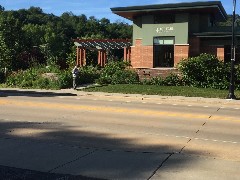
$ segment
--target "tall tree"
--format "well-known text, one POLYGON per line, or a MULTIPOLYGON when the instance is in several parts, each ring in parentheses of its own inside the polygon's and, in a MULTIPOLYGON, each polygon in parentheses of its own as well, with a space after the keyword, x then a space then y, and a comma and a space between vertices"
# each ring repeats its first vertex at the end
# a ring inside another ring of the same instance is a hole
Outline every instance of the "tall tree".
POLYGON ((0 48, 5 49, 5 51, 1 53, 2 58, 1 56, 2 61, 5 61, 5 65, 9 66, 9 68, 14 69, 16 69, 16 63, 17 65, 16 58, 18 54, 18 53, 22 51, 23 32, 22 32, 21 28, 21 24, 18 19, 17 20, 14 16, 14 12, 10 12, 8 13, 2 12, 0 15, 0 30, 1 46, 0 48), (11 55, 9 57, 9 53, 10 51, 11 55))

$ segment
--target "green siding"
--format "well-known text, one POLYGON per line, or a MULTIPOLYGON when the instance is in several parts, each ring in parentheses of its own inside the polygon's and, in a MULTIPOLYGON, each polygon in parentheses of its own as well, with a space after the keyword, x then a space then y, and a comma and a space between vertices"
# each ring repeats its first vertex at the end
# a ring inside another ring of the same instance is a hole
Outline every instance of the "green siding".
POLYGON ((138 39, 143 37, 142 34, 142 19, 143 18, 139 17, 135 19, 134 18, 133 25, 133 45, 135 45, 135 39, 138 39))
POLYGON ((187 44, 188 42, 188 23, 187 22, 185 23, 164 24, 147 24, 143 25, 143 45, 153 45, 153 37, 164 36, 164 37, 168 36, 175 37, 175 44, 187 44))
POLYGON ((139 18, 134 21, 133 30, 133 42, 136 39, 142 39, 142 41, 143 45, 147 46, 148 45, 153 45, 153 37, 163 36, 164 37, 170 36, 171 37, 175 37, 175 44, 188 44, 188 15, 186 14, 182 14, 180 15, 176 15, 176 19, 175 22, 177 23, 167 24, 154 24, 154 17, 150 15, 139 18), (142 22, 142 26, 138 25, 141 18, 142 22))

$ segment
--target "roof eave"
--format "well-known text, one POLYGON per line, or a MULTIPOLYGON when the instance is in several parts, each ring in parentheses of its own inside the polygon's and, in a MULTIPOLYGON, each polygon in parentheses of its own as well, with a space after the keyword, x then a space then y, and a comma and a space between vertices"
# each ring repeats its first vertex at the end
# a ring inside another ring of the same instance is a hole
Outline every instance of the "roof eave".
POLYGON ((218 10, 219 21, 226 21, 227 19, 227 14, 220 1, 214 1, 212 2, 203 2, 187 3, 167 4, 150 5, 142 6, 121 7, 111 8, 111 11, 116 14, 127 19, 132 20, 133 20, 135 14, 141 14, 145 13, 156 12, 179 11, 196 9, 213 8, 217 8, 218 10), (130 13, 131 15, 131 16, 129 15, 130 13))

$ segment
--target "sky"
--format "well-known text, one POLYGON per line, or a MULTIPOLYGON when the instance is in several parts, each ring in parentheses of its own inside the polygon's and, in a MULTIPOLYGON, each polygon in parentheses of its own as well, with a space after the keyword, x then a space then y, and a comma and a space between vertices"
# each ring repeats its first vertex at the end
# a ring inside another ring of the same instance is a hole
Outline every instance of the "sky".
MULTIPOLYGON (((111 12, 110 8, 115 7, 137 6, 140 5, 161 4, 170 3, 191 2, 208 1, 212 0, 0 0, 0 5, 4 7, 6 11, 7 10, 12 10, 27 9, 32 6, 36 7, 40 7, 43 11, 45 13, 53 14, 59 16, 65 12, 71 12, 75 15, 85 14, 87 17, 94 16, 98 19, 105 18, 109 19, 112 22, 118 21, 122 21, 131 24, 131 22, 111 12)), ((233 10, 233 0, 221 0, 223 6, 228 14, 232 14, 233 10)), ((236 0, 237 2, 236 9, 236 13, 240 15, 240 0, 236 0)))

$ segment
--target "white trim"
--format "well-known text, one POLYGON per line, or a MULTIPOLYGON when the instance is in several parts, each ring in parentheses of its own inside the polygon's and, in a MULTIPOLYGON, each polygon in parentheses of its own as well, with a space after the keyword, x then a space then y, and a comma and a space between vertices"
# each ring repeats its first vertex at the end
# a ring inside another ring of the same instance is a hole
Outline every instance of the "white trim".
POLYGON ((189 46, 189 44, 175 44, 173 45, 180 46, 187 46, 185 45, 189 46))

